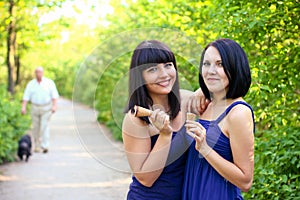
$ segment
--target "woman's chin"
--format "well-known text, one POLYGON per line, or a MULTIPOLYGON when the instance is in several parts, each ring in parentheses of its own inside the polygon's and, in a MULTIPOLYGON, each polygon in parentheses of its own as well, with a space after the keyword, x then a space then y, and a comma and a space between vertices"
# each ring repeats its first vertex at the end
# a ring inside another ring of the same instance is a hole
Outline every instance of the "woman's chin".
POLYGON ((163 95, 168 95, 171 91, 172 90, 168 90, 166 91, 161 91, 160 94, 163 95))
POLYGON ((169 89, 161 89, 163 90, 158 90, 154 92, 153 93, 153 94, 162 95, 167 95, 172 91, 169 89))
POLYGON ((147 87, 149 93, 155 94, 158 95, 168 95, 172 90, 173 85, 169 84, 171 85, 165 86, 167 87, 156 85, 152 85, 149 87, 147 87))
POLYGON ((211 93, 215 93, 224 92, 226 93, 226 88, 222 87, 218 87, 214 86, 216 87, 208 87, 208 89, 211 93))

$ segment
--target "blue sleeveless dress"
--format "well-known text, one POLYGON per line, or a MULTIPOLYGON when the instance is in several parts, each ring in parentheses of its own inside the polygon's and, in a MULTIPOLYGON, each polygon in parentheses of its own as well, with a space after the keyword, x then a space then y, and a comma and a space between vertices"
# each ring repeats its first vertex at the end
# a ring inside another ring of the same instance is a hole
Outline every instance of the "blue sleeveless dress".
MULTIPOLYGON (((241 195, 240 189, 221 176, 206 160, 195 148, 195 142, 194 140, 189 149, 189 153, 187 161, 186 166, 183 190, 183 200, 223 200, 244 199, 241 195)), ((198 122, 207 130, 206 137, 207 144, 217 152, 221 156, 227 160, 233 163, 233 158, 229 138, 224 135, 218 125, 218 124, 230 111, 233 107, 239 104, 243 104, 251 109, 252 113, 253 120, 254 120, 254 116, 252 108, 246 103, 241 101, 237 101, 232 104, 215 120, 211 121, 203 120, 199 119, 198 122)))
MULTIPOLYGON (((159 177, 151 187, 144 187, 133 175, 132 180, 127 197, 128 200, 181 200, 182 194, 182 189, 184 174, 185 166, 188 150, 189 145, 185 139, 186 135, 184 126, 180 131, 173 133, 169 154, 167 159, 166 166, 159 177)), ((157 140, 159 135, 155 135, 151 137, 151 148, 153 148, 157 140)))

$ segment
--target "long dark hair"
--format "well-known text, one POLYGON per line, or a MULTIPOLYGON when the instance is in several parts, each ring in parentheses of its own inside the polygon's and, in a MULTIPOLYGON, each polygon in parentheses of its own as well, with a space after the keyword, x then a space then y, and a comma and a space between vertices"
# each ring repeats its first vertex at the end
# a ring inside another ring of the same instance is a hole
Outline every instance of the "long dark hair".
POLYGON ((219 39, 208 44, 205 48, 202 53, 200 64, 199 83, 202 90, 206 98, 211 100, 211 96, 202 76, 202 71, 203 61, 206 50, 210 47, 214 47, 218 50, 222 60, 222 64, 226 75, 229 81, 229 85, 227 93, 225 98, 232 98, 232 99, 240 97, 244 97, 247 93, 250 87, 251 83, 251 76, 249 62, 246 54, 240 45, 236 42, 230 39, 219 39))
MULTIPOLYGON (((144 79, 142 75, 143 70, 160 63, 165 63, 172 62, 176 70, 176 79, 171 92, 168 95, 168 100, 170 108, 170 119, 174 119, 180 111, 180 102, 179 85, 177 69, 176 61, 175 57, 173 53, 168 46, 159 41, 155 40, 147 40, 140 43, 136 48, 133 53, 131 60, 130 70, 129 77, 129 98, 127 107, 124 112, 132 111, 135 105, 141 106, 149 109, 153 105, 153 101, 150 96, 146 87, 144 79)), ((142 120, 149 124, 150 123, 148 117, 141 117, 142 120)))

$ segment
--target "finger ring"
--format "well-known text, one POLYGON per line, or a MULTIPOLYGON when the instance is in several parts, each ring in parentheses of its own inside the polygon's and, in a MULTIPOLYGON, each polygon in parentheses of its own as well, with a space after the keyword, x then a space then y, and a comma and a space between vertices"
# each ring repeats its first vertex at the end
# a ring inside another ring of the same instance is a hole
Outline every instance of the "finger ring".
POLYGON ((193 134, 193 138, 195 139, 196 135, 197 134, 193 134))

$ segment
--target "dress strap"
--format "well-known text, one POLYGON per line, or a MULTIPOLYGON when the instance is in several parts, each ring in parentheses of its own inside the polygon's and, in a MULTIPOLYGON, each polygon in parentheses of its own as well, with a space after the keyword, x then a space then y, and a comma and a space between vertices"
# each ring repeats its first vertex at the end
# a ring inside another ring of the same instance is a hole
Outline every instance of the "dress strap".
POLYGON ((237 101, 235 102, 234 102, 230 105, 228 107, 215 121, 217 124, 230 112, 232 108, 239 104, 242 104, 248 107, 251 111, 254 125, 254 133, 255 131, 255 124, 254 117, 254 113, 251 106, 245 102, 243 101, 237 101))

